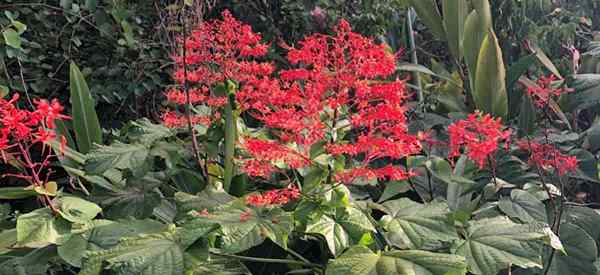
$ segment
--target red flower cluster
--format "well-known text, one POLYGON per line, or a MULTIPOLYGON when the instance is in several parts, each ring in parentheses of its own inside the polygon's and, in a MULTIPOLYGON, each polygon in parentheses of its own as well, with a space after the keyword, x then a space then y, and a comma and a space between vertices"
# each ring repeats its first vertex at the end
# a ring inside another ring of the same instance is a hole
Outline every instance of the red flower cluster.
POLYGON ((279 162, 287 164, 291 168, 299 168, 307 166, 310 164, 310 160, 305 156, 298 152, 286 146, 273 141, 269 141, 260 139, 246 139, 242 145, 248 153, 252 155, 253 158, 244 162, 243 170, 251 176, 260 177, 269 177, 267 176, 277 170, 274 165, 273 162, 279 162))
MULTIPOLYGON (((275 68, 269 63, 263 63, 247 60, 249 59, 264 56, 268 50, 268 45, 261 43, 261 36, 251 30, 250 26, 237 21, 228 11, 224 11, 222 15, 223 19, 204 22, 195 28, 182 44, 184 49, 173 57, 177 67, 172 77, 180 84, 178 88, 169 89, 166 93, 167 100, 172 103, 182 105, 187 104, 188 100, 187 95, 180 87, 188 83, 189 100, 190 104, 212 107, 221 107, 227 103, 227 97, 223 95, 214 95, 209 88, 219 83, 223 83, 228 79, 239 83, 250 82, 271 74, 275 68)), ((166 125, 170 127, 182 127, 187 123, 186 119, 177 112, 170 112, 162 115, 166 125)), ((212 114, 195 115, 192 122, 206 125, 219 118, 214 111, 210 108, 212 114)))
POLYGON ((578 161, 576 157, 563 154, 551 144, 543 144, 525 140, 518 143, 520 149, 531 153, 529 160, 529 164, 545 169, 550 168, 554 168, 560 176, 562 176, 570 172, 575 172, 578 167, 578 161))
POLYGON ((448 127, 449 141, 450 150, 449 155, 450 158, 456 157, 461 154, 460 150, 463 146, 466 154, 469 158, 477 163, 480 169, 484 167, 487 157, 494 153, 498 148, 499 143, 510 140, 511 130, 502 130, 503 126, 500 118, 495 119, 488 114, 482 115, 481 111, 469 115, 466 120, 460 120, 455 122, 448 127))
POLYGON ((295 186, 291 186, 283 189, 271 190, 261 194, 256 194, 250 195, 246 197, 246 203, 253 206, 260 207, 270 206, 277 205, 283 205, 288 203, 300 197, 300 193, 299 189, 295 186))
MULTIPOLYGON (((290 63, 300 65, 300 68, 280 71, 278 80, 266 77, 252 83, 240 91, 238 98, 245 110, 264 123, 265 127, 276 133, 279 145, 294 144, 284 151, 295 151, 294 155, 305 155, 316 142, 326 142, 327 151, 332 155, 346 155, 357 160, 358 164, 341 173, 336 179, 349 182, 358 177, 386 179, 405 179, 412 174, 397 167, 373 168, 372 163, 379 159, 397 160, 421 151, 421 146, 417 137, 408 133, 406 122, 404 101, 408 98, 405 82, 401 80, 387 81, 396 72, 396 56, 383 45, 376 44, 370 39, 353 32, 347 22, 343 20, 336 26, 334 35, 314 34, 301 41, 298 48, 282 45, 289 50, 287 57, 290 63), (346 133, 353 133, 342 139, 337 137, 340 129, 346 133)), ((259 171, 270 172, 264 162, 251 160, 246 162, 246 171, 259 171)), ((254 158, 280 159, 276 145, 259 155, 250 151, 254 158)))
POLYGON ((552 82, 556 80, 556 76, 552 75, 548 77, 542 76, 537 80, 537 86, 529 86, 527 89, 527 93, 531 96, 534 101, 536 106, 541 108, 547 105, 552 98, 560 96, 560 95, 567 90, 554 88, 552 86, 552 82))
POLYGON ((47 182, 48 173, 43 177, 42 173, 50 164, 50 158, 54 155, 50 154, 44 154, 44 158, 38 162, 32 156, 30 151, 34 145, 41 143, 43 144, 56 138, 54 130, 56 120, 68 119, 68 117, 62 114, 63 108, 56 99, 50 102, 46 100, 34 100, 33 102, 36 108, 34 111, 23 110, 18 108, 17 103, 19 95, 15 93, 10 100, 0 99, 0 150, 1 160, 7 161, 7 154, 14 158, 18 159, 26 169, 26 172, 18 174, 4 175, 2 176, 13 176, 26 180, 35 185, 41 185, 47 182))

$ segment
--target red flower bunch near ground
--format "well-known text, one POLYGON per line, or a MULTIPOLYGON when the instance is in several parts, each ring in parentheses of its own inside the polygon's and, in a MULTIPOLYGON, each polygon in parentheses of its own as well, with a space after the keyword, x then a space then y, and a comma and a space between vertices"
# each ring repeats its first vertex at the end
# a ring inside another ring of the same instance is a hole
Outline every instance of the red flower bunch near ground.
POLYGON ((253 194, 246 197, 246 204, 258 207, 272 206, 283 205, 288 203, 299 198, 300 196, 300 190, 296 186, 292 186, 282 189, 271 190, 260 194, 253 194))
POLYGON ((17 106, 19 95, 15 93, 10 100, 0 99, 0 160, 7 161, 7 154, 20 161, 27 171, 17 174, 1 175, 4 176, 11 176, 23 179, 37 186, 45 184, 49 175, 49 171, 45 171, 50 164, 50 159, 55 155, 43 152, 41 161, 33 158, 30 151, 35 145, 40 144, 44 145, 48 142, 54 140, 56 137, 54 130, 56 126, 54 121, 68 119, 68 117, 62 114, 63 108, 57 100, 53 100, 49 102, 46 100, 33 100, 35 110, 32 111, 21 109, 17 106))
POLYGON ((557 88, 553 88, 552 84, 557 78, 553 75, 548 76, 550 77, 542 76, 537 80, 537 86, 531 86, 527 87, 527 93, 531 96, 534 101, 535 105, 540 108, 544 107, 544 106, 548 105, 549 101, 554 98, 559 96, 567 90, 557 88))
POLYGON ((477 163, 480 169, 484 168, 486 160, 491 155, 497 150, 500 143, 510 140, 511 130, 505 130, 500 118, 494 119, 491 115, 487 114, 484 115, 478 111, 470 115, 464 120, 460 120, 455 122, 448 127, 449 141, 449 158, 460 156, 462 147, 470 159, 477 163))
POLYGON ((563 154, 551 144, 544 144, 536 142, 524 140, 519 142, 519 149, 530 152, 529 163, 530 165, 539 167, 543 169, 554 168, 560 176, 566 175, 567 173, 576 172, 578 165, 578 161, 576 157, 563 154))
MULTIPOLYGON (((191 31, 189 37, 180 38, 184 48, 172 57, 177 65, 173 77, 179 85, 175 88, 169 89, 166 93, 167 100, 172 103, 182 105, 189 101, 183 88, 187 82, 190 104, 219 108, 228 102, 226 95, 217 95, 210 89, 215 85, 230 80, 241 83, 258 79, 271 74, 274 69, 271 63, 262 63, 249 60, 266 55, 269 46, 261 42, 261 36, 253 32, 250 26, 237 21, 227 10, 222 13, 222 20, 214 20, 202 23, 191 31)), ((174 127, 183 127, 188 122, 177 112, 171 111, 164 114, 163 118, 167 126, 174 127)), ((218 114, 212 112, 212 108, 207 108, 205 113, 196 116, 193 120, 194 124, 208 124, 219 118, 218 114)))
MULTIPOLYGON (((299 42, 297 48, 284 45, 288 50, 287 60, 291 63, 300 67, 279 72, 279 79, 265 79, 241 90, 238 97, 245 110, 264 123, 265 127, 275 133, 277 142, 282 145, 289 144, 289 150, 295 150, 297 155, 306 155, 313 145, 324 142, 328 153, 334 156, 344 155, 356 159, 359 164, 342 171, 335 179, 350 182, 358 177, 401 180, 408 177, 411 173, 395 166, 380 168, 373 168, 371 163, 379 159, 397 160, 421 151, 421 145, 416 136, 408 133, 406 122, 404 101, 408 98, 405 82, 397 79, 390 81, 396 71, 396 55, 390 52, 386 46, 377 44, 372 40, 352 31, 348 22, 341 20, 336 27, 334 35, 314 34, 299 42), (353 133, 346 138, 338 138, 339 129, 346 133, 353 133)), ((258 167, 282 159, 276 154, 265 153, 262 162, 250 161, 245 162, 246 170, 267 170, 265 166, 258 167)), ((256 153, 250 152, 254 157, 256 153)))

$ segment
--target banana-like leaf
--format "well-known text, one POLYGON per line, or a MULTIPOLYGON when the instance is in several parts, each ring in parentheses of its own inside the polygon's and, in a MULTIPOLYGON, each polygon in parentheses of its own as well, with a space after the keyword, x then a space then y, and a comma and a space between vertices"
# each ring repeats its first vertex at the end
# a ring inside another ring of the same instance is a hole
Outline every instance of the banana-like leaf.
POLYGON ((475 0, 471 2, 475 8, 467 17, 464 28, 463 43, 463 50, 464 56, 469 72, 471 88, 473 89, 477 64, 477 59, 482 43, 488 32, 488 30, 492 28, 492 18, 488 0, 475 0))
POLYGON ((475 79, 475 84, 473 94, 475 105, 478 109, 498 117, 506 117, 508 106, 508 100, 506 88, 506 73, 501 50, 496 36, 492 29, 488 29, 488 34, 483 41, 479 54, 475 79))
POLYGON ((468 8, 468 4, 466 0, 444 0, 442 4, 443 10, 443 21, 450 50, 455 58, 458 60, 462 59, 463 53, 463 46, 462 48, 464 30, 465 20, 469 12, 468 8))
POLYGON ((102 140, 102 134, 100 124, 95 110, 94 103, 87 84, 82 73, 75 63, 70 63, 70 87, 72 110, 72 120, 79 151, 84 154, 90 151, 94 143, 101 144, 102 140))
POLYGON ((442 17, 440 13, 435 0, 408 0, 417 13, 419 17, 423 22, 436 37, 441 40, 445 40, 446 36, 446 33, 444 29, 444 25, 442 21, 442 17))

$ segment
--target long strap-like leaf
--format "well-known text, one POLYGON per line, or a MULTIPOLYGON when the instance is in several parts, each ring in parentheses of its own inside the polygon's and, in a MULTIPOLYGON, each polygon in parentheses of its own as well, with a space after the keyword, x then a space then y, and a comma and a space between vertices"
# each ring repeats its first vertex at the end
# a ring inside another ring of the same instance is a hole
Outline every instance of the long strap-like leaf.
POLYGON ((88 87, 83 75, 75 63, 70 63, 70 89, 72 109, 72 117, 74 130, 78 148, 81 153, 88 153, 94 143, 100 144, 102 141, 102 134, 100 125, 91 95, 88 87))

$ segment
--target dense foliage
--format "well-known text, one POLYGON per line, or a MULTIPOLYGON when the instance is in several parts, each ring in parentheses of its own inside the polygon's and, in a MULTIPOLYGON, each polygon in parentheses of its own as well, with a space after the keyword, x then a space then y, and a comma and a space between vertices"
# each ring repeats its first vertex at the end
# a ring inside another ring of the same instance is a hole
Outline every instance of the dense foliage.
POLYGON ((600 154, 600 82, 595 1, 480 0, 292 1, 153 1, 60 1, 10 1, 0 4, 0 57, 3 73, 0 79, 0 274, 353 274, 483 274, 559 275, 600 274, 599 246, 600 154))

